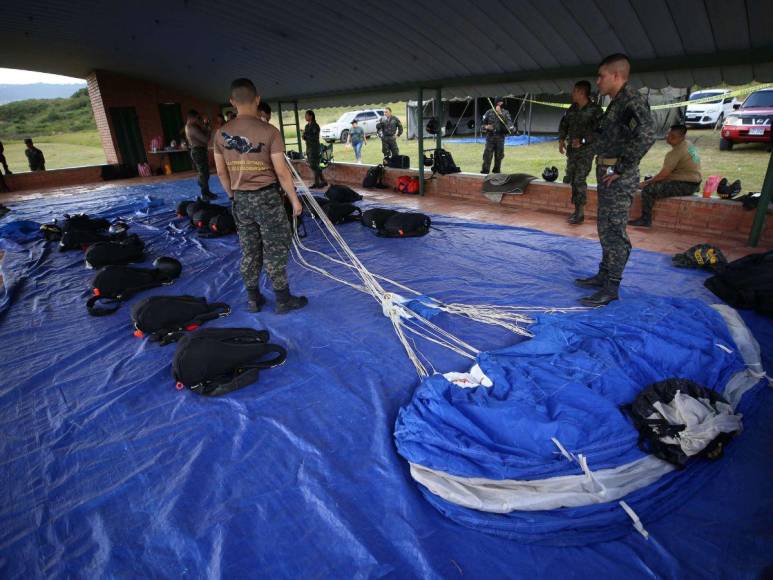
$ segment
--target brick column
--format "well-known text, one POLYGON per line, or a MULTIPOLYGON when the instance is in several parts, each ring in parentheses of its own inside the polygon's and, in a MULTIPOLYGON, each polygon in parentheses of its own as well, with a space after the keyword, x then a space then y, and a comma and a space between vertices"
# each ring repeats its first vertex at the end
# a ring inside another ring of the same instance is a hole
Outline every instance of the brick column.
POLYGON ((107 115, 107 111, 103 100, 96 72, 92 72, 87 78, 88 91, 97 128, 99 132, 103 148, 106 158, 108 164, 114 164, 119 162, 118 156, 113 138, 112 133, 107 115))

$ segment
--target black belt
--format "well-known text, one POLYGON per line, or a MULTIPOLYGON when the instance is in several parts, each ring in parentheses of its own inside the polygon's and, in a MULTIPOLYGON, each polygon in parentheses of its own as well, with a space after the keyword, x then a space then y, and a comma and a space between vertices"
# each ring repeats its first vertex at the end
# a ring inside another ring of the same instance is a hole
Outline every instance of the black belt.
POLYGON ((235 193, 255 194, 267 192, 274 189, 279 190, 280 188, 280 184, 275 182, 267 186, 265 186, 256 190, 236 190, 235 193))

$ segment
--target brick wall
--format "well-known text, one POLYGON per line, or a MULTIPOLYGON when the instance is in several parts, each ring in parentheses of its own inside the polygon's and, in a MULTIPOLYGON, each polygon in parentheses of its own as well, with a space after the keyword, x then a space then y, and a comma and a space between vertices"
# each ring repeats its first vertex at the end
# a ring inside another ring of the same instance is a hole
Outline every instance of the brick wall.
POLYGON ((36 189, 43 189, 61 186, 68 186, 101 182, 101 166, 87 166, 81 167, 33 172, 18 173, 5 177, 5 181, 12 192, 36 189))
MULTIPOLYGON (((670 230, 715 236, 725 236, 741 240, 747 239, 751 230, 755 212, 744 210, 740 203, 716 198, 683 197, 657 201, 653 214, 653 225, 670 230)), ((501 206, 554 213, 568 216, 574 209, 571 200, 571 186, 561 183, 553 183, 537 180, 529 184, 524 195, 504 195, 501 206)), ((463 173, 436 177, 425 182, 425 195, 445 197, 479 203, 493 203, 482 195, 483 175, 463 173)), ((334 163, 325 170, 325 178, 332 183, 343 183, 359 187, 370 166, 345 163, 334 163)), ((392 169, 386 168, 384 183, 394 189, 398 177, 402 175, 419 175, 417 170, 392 169)), ((773 208, 769 208, 761 243, 773 243, 773 208)), ((589 185, 586 215, 595 218, 597 209, 596 188, 589 185)), ((312 175, 305 162, 294 162, 304 179, 313 179, 312 175)), ((641 200, 637 192, 631 211, 631 216, 638 217, 641 211, 641 200)))
MULTIPOLYGON (((195 109, 211 118, 220 112, 220 106, 216 103, 202 100, 172 88, 106 71, 97 70, 88 77, 89 94, 103 145, 109 162, 121 162, 120 157, 108 110, 112 107, 135 107, 146 152, 150 150, 150 141, 155 137, 163 137, 159 105, 165 103, 179 103, 183 117, 189 109, 195 109)), ((148 155, 148 161, 155 171, 166 160, 164 155, 148 155)))

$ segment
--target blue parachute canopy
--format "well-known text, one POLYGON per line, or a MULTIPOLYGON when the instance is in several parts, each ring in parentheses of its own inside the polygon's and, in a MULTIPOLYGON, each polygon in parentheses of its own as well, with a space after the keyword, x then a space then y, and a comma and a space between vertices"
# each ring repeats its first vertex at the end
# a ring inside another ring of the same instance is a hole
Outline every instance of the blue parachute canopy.
MULTIPOLYGON (((398 450, 412 465, 454 476, 455 487, 463 477, 489 480, 487 488, 502 480, 529 482, 585 474, 574 457, 585 457, 590 471, 621 469, 640 461, 646 456, 638 447, 638 433, 622 410, 646 385, 669 378, 687 378, 722 393, 732 379, 745 377, 748 367, 723 317, 714 309, 692 299, 640 298, 617 303, 603 309, 563 316, 541 315, 532 329, 536 337, 503 349, 480 354, 477 363, 494 385, 490 387, 462 388, 438 374, 426 379, 399 414, 395 434, 398 450)), ((631 519, 617 504, 606 502, 603 489, 593 505, 559 509, 490 513, 457 506, 422 487, 428 499, 451 518, 478 529, 526 541, 572 544, 612 538, 630 531, 631 519)), ((701 490, 701 476, 677 477, 668 470, 651 485, 624 497, 644 520, 675 505, 670 498, 701 490), (679 493, 663 488, 669 482, 679 493)), ((752 377, 749 386, 761 381, 752 377)))

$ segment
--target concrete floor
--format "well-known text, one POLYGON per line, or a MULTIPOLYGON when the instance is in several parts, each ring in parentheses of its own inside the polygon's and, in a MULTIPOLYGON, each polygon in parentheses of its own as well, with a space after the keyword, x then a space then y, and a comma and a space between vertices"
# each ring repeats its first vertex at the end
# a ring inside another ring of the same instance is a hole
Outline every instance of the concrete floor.
MULTIPOLYGON (((583 224, 576 226, 569 225, 564 215, 505 207, 488 202, 482 198, 480 203, 439 197, 420 197, 394 193, 389 190, 366 190, 357 188, 368 201, 383 204, 396 204, 430 214, 439 214, 490 223, 530 228, 568 236, 597 240, 595 220, 589 219, 583 224)), ((747 246, 745 240, 728 238, 714 239, 710 236, 701 240, 694 234, 681 233, 666 229, 629 227, 628 232, 634 247, 671 255, 681 252, 698 243, 711 243, 717 245, 730 261, 751 253, 770 251, 773 247, 760 246, 753 248, 747 246)), ((0 194, 0 203, 9 204, 42 197, 76 195, 91 192, 96 195, 111 188, 163 181, 195 178, 195 173, 188 172, 167 176, 139 178, 86 185, 0 194)))

